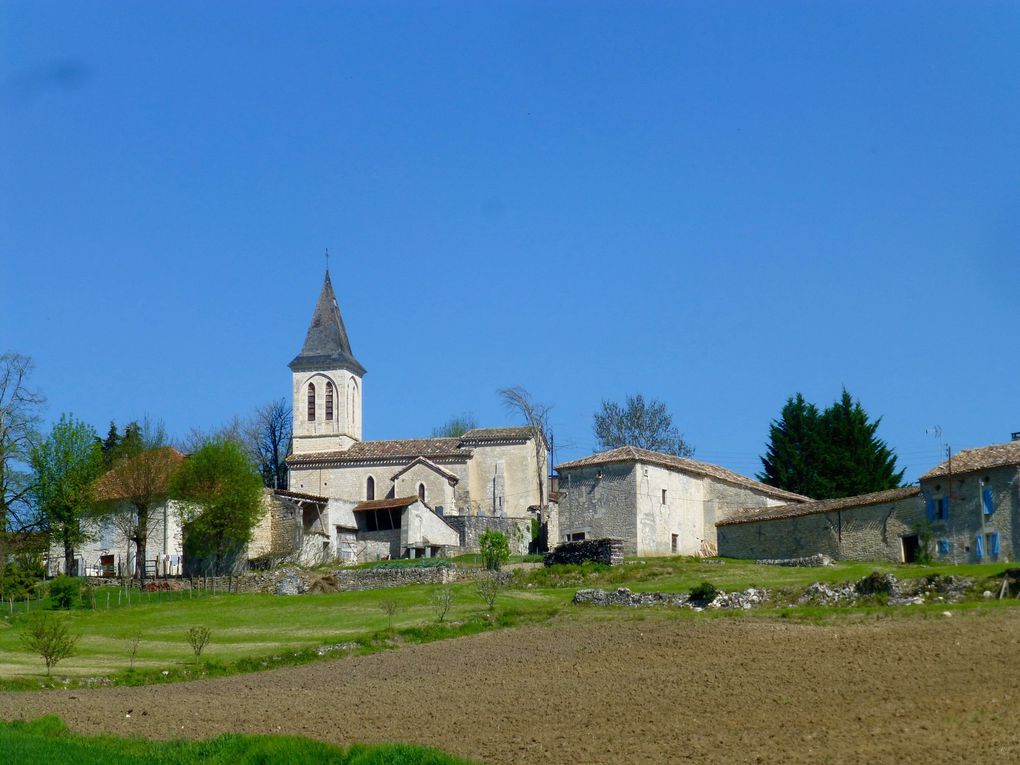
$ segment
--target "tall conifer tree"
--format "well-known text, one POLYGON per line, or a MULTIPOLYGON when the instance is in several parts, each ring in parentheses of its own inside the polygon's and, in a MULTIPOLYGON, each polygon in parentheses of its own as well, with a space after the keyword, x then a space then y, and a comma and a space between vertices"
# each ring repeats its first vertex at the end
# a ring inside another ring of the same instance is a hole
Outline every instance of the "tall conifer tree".
POLYGON ((895 488, 901 484, 904 470, 896 471, 896 455, 876 434, 881 418, 871 421, 860 403, 843 388, 842 396, 822 413, 799 393, 787 400, 778 420, 772 421, 766 455, 761 458, 764 468, 757 478, 768 484, 818 499, 838 498, 895 488))

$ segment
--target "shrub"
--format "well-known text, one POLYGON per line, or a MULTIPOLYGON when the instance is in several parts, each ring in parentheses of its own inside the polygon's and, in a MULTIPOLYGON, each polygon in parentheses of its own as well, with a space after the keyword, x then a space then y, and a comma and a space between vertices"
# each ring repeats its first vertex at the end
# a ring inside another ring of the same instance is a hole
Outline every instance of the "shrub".
POLYGON ((706 604, 712 602, 719 595, 719 590, 710 582, 704 581, 699 584, 691 588, 689 592, 691 601, 698 603, 706 604))
POLYGON ((68 610, 77 606, 81 600, 81 582, 78 578, 61 575, 51 581, 49 587, 50 605, 52 609, 68 610))
POLYGON ((872 573, 858 581, 855 585, 855 589, 860 595, 886 597, 896 594, 897 582, 895 578, 890 574, 884 574, 874 570, 872 573))
POLYGON ((49 614, 30 617, 26 628, 22 635, 22 641, 27 649, 40 655, 45 663, 48 677, 51 673, 51 667, 63 659, 72 655, 80 635, 72 634, 66 621, 49 614))
POLYGON ((502 564, 509 560, 510 554, 509 544, 505 534, 489 529, 480 536, 480 547, 484 566, 487 570, 494 571, 500 570, 502 564))
POLYGON ((430 603, 436 613, 437 621, 441 623, 443 622, 452 604, 453 598, 453 593, 451 588, 447 586, 436 589, 432 593, 430 599, 430 603))
POLYGON ((195 656, 196 666, 198 663, 202 652, 210 640, 210 631, 207 627, 201 626, 189 628, 188 637, 188 641, 191 646, 195 656))
POLYGON ((44 579, 45 571, 40 555, 23 553, 13 556, 13 560, 0 567, 0 596, 5 600, 22 600, 33 594, 36 584, 44 579))
POLYGON ((495 603, 500 593, 505 588, 505 580, 497 572, 493 572, 486 575, 482 575, 476 582, 476 590, 491 612, 494 608, 495 603))

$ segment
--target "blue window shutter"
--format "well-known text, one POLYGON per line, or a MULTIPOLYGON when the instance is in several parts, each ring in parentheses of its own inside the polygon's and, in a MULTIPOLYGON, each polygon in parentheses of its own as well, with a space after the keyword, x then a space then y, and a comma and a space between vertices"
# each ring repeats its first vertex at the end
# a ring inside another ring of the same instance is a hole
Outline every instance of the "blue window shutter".
POLYGON ((1000 553, 999 532, 992 532, 990 540, 990 554, 997 557, 1000 553))
POLYGON ((948 554, 949 550, 949 543, 948 539, 943 538, 938 541, 938 553, 942 555, 948 554))
POLYGON ((984 542, 983 535, 979 533, 976 538, 976 556, 978 560, 982 560, 984 557, 984 542))
POLYGON ((942 519, 948 519, 949 514, 950 510, 949 501, 949 497, 945 497, 943 501, 943 508, 942 519))
POLYGON ((991 515, 994 511, 994 500, 992 490, 991 488, 984 488, 982 492, 982 496, 985 515, 991 515))
POLYGON ((933 498, 927 498, 926 505, 927 517, 930 522, 935 520, 935 503, 933 498))

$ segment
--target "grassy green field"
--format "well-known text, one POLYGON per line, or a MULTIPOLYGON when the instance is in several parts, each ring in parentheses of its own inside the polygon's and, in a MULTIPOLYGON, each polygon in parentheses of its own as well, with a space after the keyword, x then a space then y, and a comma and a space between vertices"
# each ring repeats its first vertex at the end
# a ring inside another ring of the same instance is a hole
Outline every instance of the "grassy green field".
POLYGON ((89 737, 71 734, 57 717, 47 717, 29 722, 0 722, 0 751, 7 763, 45 763, 51 765, 182 765, 205 763, 212 765, 290 765, 305 763, 321 763, 325 765, 467 765, 466 761, 427 748, 396 744, 340 748, 298 737, 225 735, 206 741, 155 742, 142 739, 128 739, 109 736, 89 737))
MULTIPOLYGON (((403 643, 443 639, 485 630, 555 619, 618 618, 614 609, 598 614, 570 605, 575 590, 585 587, 629 587, 636 591, 683 592, 705 580, 726 591, 763 586, 776 593, 775 608, 758 611, 753 615, 814 618, 826 609, 810 608, 784 609, 784 591, 791 598, 812 582, 855 581, 875 570, 890 572, 903 579, 938 573, 975 577, 979 590, 992 587, 1007 564, 960 566, 928 566, 858 563, 842 563, 822 568, 761 567, 745 561, 711 562, 678 558, 629 561, 621 566, 559 566, 516 572, 511 587, 502 594, 490 613, 470 582, 449 585, 454 601, 445 622, 440 626, 430 600, 437 587, 420 585, 370 591, 294 596, 238 594, 134 593, 129 606, 122 590, 118 606, 116 590, 96 592, 95 605, 60 614, 81 637, 75 655, 56 665, 52 682, 46 679, 42 659, 24 649, 20 638, 28 617, 21 608, 0 618, 0 689, 38 688, 42 685, 63 685, 66 677, 76 684, 162 682, 275 667, 319 659, 322 646, 343 646, 325 654, 339 656, 396 648, 403 643), (211 629, 211 641, 197 666, 187 639, 188 629, 197 625, 211 629), (139 637, 134 671, 129 670, 135 635, 139 637), (393 603, 392 617, 383 607, 393 603)), ((28 604, 33 611, 46 610, 46 599, 28 604)))

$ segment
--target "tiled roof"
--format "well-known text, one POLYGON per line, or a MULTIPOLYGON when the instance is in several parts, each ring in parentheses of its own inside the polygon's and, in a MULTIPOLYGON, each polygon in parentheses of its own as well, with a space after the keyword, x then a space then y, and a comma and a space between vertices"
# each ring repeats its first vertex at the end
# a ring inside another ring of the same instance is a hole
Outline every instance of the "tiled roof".
POLYGON ((953 475, 983 470, 1006 465, 1020 465, 1020 440, 1011 442, 961 451, 952 455, 951 460, 947 460, 921 476, 922 480, 948 475, 951 461, 953 475))
POLYGON ((766 508, 750 508, 726 519, 717 522, 716 526, 731 525, 796 517, 880 504, 891 503, 919 495, 921 490, 915 486, 907 487, 849 497, 783 505, 766 508))
POLYGON ((417 457, 402 468, 390 478, 395 481, 398 477, 415 466, 421 464, 440 475, 446 478, 449 482, 454 483, 459 482, 459 478, 454 474, 429 460, 422 457, 417 457))
POLYGON ((288 364, 293 371, 314 371, 332 369, 346 369, 360 376, 365 375, 365 370, 354 357, 343 320, 340 313, 329 275, 328 269, 301 352, 288 364))
POLYGON ((277 496, 287 499, 291 499, 311 501, 325 503, 329 501, 327 497, 286 490, 282 490, 276 489, 273 493, 277 496))
POLYGON ((115 501, 141 494, 160 493, 166 491, 172 474, 185 458, 182 453, 171 447, 164 447, 154 450, 141 452, 113 468, 100 477, 95 484, 96 499, 100 501, 115 501))
POLYGON ((532 433, 531 428, 524 426, 516 427, 494 428, 477 428, 467 431, 461 436, 461 440, 466 441, 520 440, 525 440, 531 438, 532 433))
POLYGON ((374 500, 367 500, 360 503, 353 508, 354 512, 385 509, 401 509, 409 506, 419 501, 419 496, 412 496, 408 497, 374 500))
POLYGON ((608 464, 627 462, 639 462, 709 477, 728 483, 746 488, 768 496, 798 502, 811 500, 810 498, 765 484, 712 464, 629 446, 625 446, 555 466, 558 471, 608 464))
POLYGON ((348 449, 344 451, 306 453, 289 455, 287 459, 288 464, 297 464, 323 461, 349 463, 414 459, 418 457, 436 458, 455 458, 465 460, 471 456, 471 449, 460 447, 460 438, 428 438, 422 439, 363 441, 356 442, 348 449))

